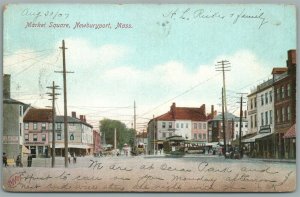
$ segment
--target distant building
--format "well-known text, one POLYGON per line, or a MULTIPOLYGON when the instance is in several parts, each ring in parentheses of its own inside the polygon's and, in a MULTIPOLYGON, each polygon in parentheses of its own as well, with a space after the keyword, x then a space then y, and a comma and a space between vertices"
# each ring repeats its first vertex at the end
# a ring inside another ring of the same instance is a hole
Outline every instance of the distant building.
POLYGON ((154 145, 155 143, 155 150, 161 150, 163 147, 163 143, 167 138, 175 135, 178 136, 182 136, 185 140, 190 140, 195 143, 203 143, 207 142, 208 136, 208 130, 207 121, 208 117, 205 110, 205 105, 203 105, 199 108, 180 107, 176 107, 176 103, 173 103, 170 108, 170 111, 153 119, 149 121, 147 135, 148 133, 148 153, 153 154, 154 145))
POLYGON ((102 149, 101 144, 101 137, 100 132, 99 130, 95 130, 94 128, 93 133, 93 142, 94 148, 93 146, 94 152, 93 150, 94 155, 98 155, 96 156, 100 155, 101 149, 102 149))
MULTIPOLYGON (((68 116, 67 118, 68 124, 68 149, 70 153, 70 154, 74 154, 78 156, 90 155, 94 153, 93 131, 93 127, 89 124, 87 123, 84 115, 80 115, 80 116, 79 120, 76 116, 76 113, 72 112, 72 117, 68 116)), ((56 116, 55 123, 56 121, 56 141, 55 145, 56 155, 59 156, 64 156, 64 116, 56 116)), ((49 133, 49 144, 51 147, 52 139, 52 133, 49 133)))
POLYGON ((47 157, 50 155, 49 142, 49 132, 52 132, 52 109, 41 109, 31 108, 26 115, 23 120, 24 122, 24 144, 30 151, 33 157, 47 157))

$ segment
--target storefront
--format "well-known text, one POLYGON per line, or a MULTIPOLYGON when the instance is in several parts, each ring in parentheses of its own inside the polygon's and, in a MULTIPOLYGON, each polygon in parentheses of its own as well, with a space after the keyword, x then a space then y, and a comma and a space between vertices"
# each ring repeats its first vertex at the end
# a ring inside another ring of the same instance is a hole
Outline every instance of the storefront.
POLYGON ((285 159, 296 159, 296 128, 295 130, 296 125, 294 124, 285 134, 283 137, 285 146, 285 159))

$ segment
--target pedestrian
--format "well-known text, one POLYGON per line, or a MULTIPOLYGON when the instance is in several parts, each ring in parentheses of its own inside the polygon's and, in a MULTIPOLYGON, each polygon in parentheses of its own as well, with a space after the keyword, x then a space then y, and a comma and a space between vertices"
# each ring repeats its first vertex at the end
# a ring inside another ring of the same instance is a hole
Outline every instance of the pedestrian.
POLYGON ((73 163, 76 163, 76 159, 77 159, 74 151, 73 156, 73 163))
POLYGON ((16 161, 16 166, 18 167, 22 167, 21 155, 18 155, 16 161))
POLYGON ((3 163, 4 167, 7 167, 8 166, 7 162, 7 158, 6 153, 3 153, 3 163))
POLYGON ((31 167, 32 163, 32 154, 29 153, 27 159, 27 167, 31 167))
POLYGON ((70 163, 71 156, 69 152, 68 153, 68 162, 70 163))

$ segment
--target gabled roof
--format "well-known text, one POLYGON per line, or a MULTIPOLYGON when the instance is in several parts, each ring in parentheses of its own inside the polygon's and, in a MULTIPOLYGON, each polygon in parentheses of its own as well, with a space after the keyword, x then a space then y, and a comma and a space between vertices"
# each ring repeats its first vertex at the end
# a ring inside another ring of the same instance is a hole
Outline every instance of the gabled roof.
MULTIPOLYGON (((67 117, 67 122, 70 123, 80 123, 92 128, 93 126, 83 121, 82 121, 79 119, 68 116, 67 117)), ((64 116, 56 116, 55 121, 55 122, 59 123, 63 123, 64 121, 64 116)))
POLYGON ((171 107, 170 111, 162 115, 155 118, 155 120, 162 120, 169 121, 182 120, 201 121, 206 121, 207 119, 207 117, 205 111, 205 105, 203 105, 199 108, 180 107, 176 107, 174 102, 173 105, 171 107))
POLYGON ((27 113, 24 118, 23 121, 26 122, 51 122, 52 120, 52 109, 43 109, 31 108, 27 113))

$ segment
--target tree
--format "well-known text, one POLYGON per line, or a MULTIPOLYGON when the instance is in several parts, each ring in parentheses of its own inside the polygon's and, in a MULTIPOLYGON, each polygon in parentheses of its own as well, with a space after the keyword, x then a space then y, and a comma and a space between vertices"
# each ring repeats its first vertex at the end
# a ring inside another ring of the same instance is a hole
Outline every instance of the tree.
POLYGON ((134 146, 135 136, 135 131, 132 129, 128 129, 125 124, 117 120, 105 119, 100 121, 100 129, 103 134, 104 134, 106 139, 105 139, 107 144, 114 144, 114 133, 115 127, 117 130, 117 147, 120 149, 122 149, 125 143, 132 147, 134 146))

